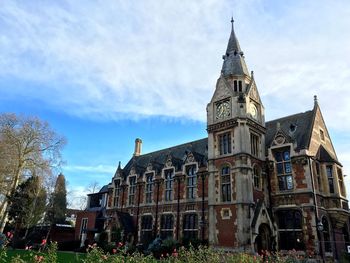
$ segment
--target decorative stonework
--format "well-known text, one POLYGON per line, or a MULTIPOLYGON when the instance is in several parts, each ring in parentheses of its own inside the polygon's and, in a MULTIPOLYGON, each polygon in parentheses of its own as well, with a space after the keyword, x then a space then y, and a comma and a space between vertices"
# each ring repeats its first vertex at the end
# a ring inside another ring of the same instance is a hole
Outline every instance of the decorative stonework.
POLYGON ((191 163, 195 162, 195 160, 194 156, 192 152, 190 152, 187 154, 186 163, 191 163))
POLYGON ((232 217, 232 213, 230 208, 222 208, 220 212, 221 216, 221 217, 223 220, 230 219, 232 217))
POLYGON ((153 170, 153 167, 151 163, 150 162, 147 166, 146 171, 149 172, 153 170))
POLYGON ((172 162, 172 158, 171 155, 168 155, 167 158, 165 165, 166 168, 169 168, 173 166, 172 162))
POLYGON ((207 127, 207 131, 209 132, 220 129, 225 129, 234 127, 238 125, 237 119, 232 119, 234 120, 229 120, 215 124, 210 125, 207 127))

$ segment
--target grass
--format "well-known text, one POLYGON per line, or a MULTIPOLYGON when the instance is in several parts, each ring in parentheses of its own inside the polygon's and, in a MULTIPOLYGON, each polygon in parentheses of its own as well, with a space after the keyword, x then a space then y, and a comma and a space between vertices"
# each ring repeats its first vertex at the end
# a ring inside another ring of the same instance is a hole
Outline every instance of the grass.
MULTIPOLYGON (((59 251, 57 252, 58 262, 61 263, 77 263, 82 262, 83 258, 84 260, 87 254, 81 253, 67 252, 59 251)), ((12 250, 8 249, 7 252, 8 257, 11 258, 15 257, 19 255, 21 258, 27 262, 29 262, 33 259, 33 255, 37 253, 36 252, 27 250, 21 250, 15 249, 17 250, 12 250)), ((44 256, 45 256, 45 253, 39 253, 44 256)))

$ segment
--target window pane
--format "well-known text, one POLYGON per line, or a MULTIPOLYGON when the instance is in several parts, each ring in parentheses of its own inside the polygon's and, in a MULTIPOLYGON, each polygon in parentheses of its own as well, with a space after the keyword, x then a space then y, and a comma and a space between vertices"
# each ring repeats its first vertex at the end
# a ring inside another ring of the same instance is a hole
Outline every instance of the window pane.
POLYGON ((288 190, 293 189, 293 183, 292 176, 287 176, 287 188, 290 189, 288 190))
POLYGON ((285 163, 285 173, 291 173, 291 164, 292 163, 289 162, 285 163))
POLYGON ((278 163, 277 166, 277 173, 279 174, 283 174, 284 172, 283 167, 283 163, 278 163))
POLYGON ((289 151, 285 151, 283 154, 284 160, 286 161, 290 160, 290 155, 289 151))

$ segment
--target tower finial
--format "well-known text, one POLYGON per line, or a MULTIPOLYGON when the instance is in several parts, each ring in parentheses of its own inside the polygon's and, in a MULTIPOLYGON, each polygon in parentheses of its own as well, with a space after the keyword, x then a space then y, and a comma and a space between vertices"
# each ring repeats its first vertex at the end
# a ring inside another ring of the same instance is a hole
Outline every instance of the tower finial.
POLYGON ((231 20, 232 29, 233 31, 234 24, 234 20, 232 15, 231 20))

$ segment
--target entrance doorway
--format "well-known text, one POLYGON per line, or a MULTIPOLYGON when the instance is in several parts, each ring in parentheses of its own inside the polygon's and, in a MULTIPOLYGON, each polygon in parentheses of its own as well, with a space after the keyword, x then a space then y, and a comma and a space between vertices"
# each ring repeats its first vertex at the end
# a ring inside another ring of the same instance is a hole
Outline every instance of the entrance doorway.
POLYGON ((261 254, 262 251, 265 250, 271 251, 271 232, 269 226, 266 224, 261 224, 259 227, 259 233, 255 240, 255 248, 258 253, 261 254))

